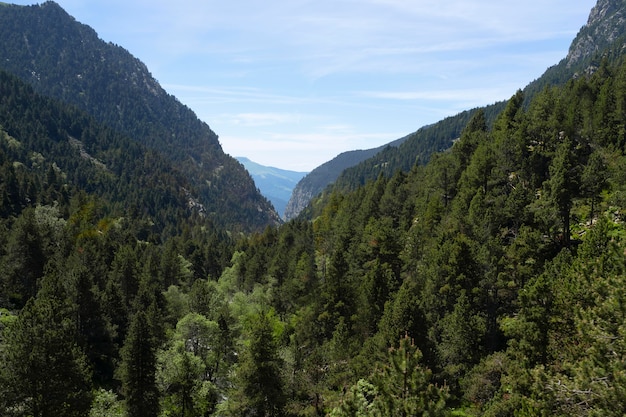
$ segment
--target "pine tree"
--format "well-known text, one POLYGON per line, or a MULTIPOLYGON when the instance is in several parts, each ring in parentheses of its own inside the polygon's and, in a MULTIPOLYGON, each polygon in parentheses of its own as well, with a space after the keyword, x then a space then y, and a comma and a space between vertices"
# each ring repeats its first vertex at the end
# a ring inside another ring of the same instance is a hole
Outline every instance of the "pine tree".
POLYGON ((238 396, 243 415, 251 415, 263 417, 274 417, 283 416, 286 399, 281 374, 281 361, 277 352, 277 344, 274 338, 270 313, 260 313, 254 317, 251 326, 251 331, 248 348, 243 353, 237 373, 239 384, 238 396))
POLYGON ((78 334, 76 325, 72 319, 74 312, 63 287, 56 276, 47 276, 43 279, 42 288, 36 297, 29 300, 15 321, 3 332, 4 346, 0 353, 0 414, 40 417, 57 416, 84 416, 88 412, 91 401, 91 383, 86 358, 78 343, 78 334))
POLYGON ((442 416, 446 414, 445 406, 449 395, 446 387, 438 387, 431 382, 431 371, 420 365, 422 354, 409 337, 405 337, 400 340, 400 347, 390 349, 387 363, 383 364, 378 373, 373 378, 380 394, 378 408, 381 416, 415 416, 419 415, 442 416))
POLYGON ((137 311, 131 321, 125 343, 121 351, 121 373, 122 389, 126 402, 126 408, 129 417, 155 417, 158 413, 158 391, 155 378, 156 366, 156 356, 153 344, 154 339, 145 312, 137 311))
POLYGON ((547 183, 550 201, 557 211, 561 221, 562 227, 563 244, 567 247, 570 243, 570 214, 573 204, 573 200, 577 195, 580 175, 576 161, 576 156, 574 150, 574 142, 566 136, 563 141, 557 146, 554 157, 550 166, 550 178, 547 183))
POLYGON ((587 165, 584 168, 581 178, 581 183, 583 194, 590 200, 590 224, 594 219, 596 205, 600 199, 600 194, 607 184, 607 178, 608 176, 606 164, 601 154, 597 150, 590 155, 587 165))

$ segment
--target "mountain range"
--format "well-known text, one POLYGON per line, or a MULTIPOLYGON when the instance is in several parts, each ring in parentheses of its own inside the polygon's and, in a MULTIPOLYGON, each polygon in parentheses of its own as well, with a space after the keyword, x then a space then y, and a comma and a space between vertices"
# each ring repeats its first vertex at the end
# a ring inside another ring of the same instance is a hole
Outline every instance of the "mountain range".
POLYGON ((299 180, 307 174, 306 172, 291 171, 259 164, 245 157, 236 157, 237 160, 247 169, 261 193, 268 198, 280 215, 285 217, 285 209, 294 189, 299 180))
POLYGON ((285 209, 284 215, 287 220, 294 218, 308 205, 312 198, 319 194, 330 184, 334 182, 344 170, 370 158, 379 153, 388 147, 397 147, 407 138, 402 138, 383 146, 365 150, 356 150, 344 152, 327 162, 316 168, 301 179, 293 189, 285 209))

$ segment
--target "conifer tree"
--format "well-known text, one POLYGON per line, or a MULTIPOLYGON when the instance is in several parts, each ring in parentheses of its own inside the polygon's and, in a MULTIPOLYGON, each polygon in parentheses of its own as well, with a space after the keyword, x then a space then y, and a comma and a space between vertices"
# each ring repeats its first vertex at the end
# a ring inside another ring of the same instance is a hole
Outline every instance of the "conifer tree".
POLYGON ((572 207, 574 198, 578 192, 579 179, 580 175, 576 161, 576 156, 574 152, 574 144, 572 140, 565 136, 563 141, 557 146, 554 157, 550 166, 550 178, 547 182, 550 202, 555 208, 562 224, 563 243, 565 247, 570 245, 570 214, 572 207))
POLYGON ((273 332, 271 318, 269 313, 259 313, 253 319, 251 326, 251 332, 248 347, 243 353, 237 373, 237 378, 239 382, 239 388, 236 394, 237 408, 241 408, 242 415, 252 415, 262 417, 276 417, 283 416, 286 399, 281 374, 281 361, 277 352, 277 346, 273 332))
POLYGON ((156 356, 153 344, 154 339, 146 315, 143 311, 138 311, 132 318, 125 343, 121 351, 122 362, 120 371, 122 384, 122 389, 126 403, 126 409, 129 417, 156 417, 158 413, 158 391, 155 378, 156 366, 156 356))
POLYGON ((581 178, 582 191, 589 200, 590 202, 590 217, 589 221, 592 222, 594 218, 596 205, 600 198, 600 194, 606 185, 607 183, 607 170, 606 165, 602 156, 597 150, 590 155, 587 165, 585 165, 581 178))
POLYGON ((88 412, 91 401, 90 374, 88 370, 86 357, 77 342, 78 334, 76 326, 72 318, 74 314, 72 306, 58 277, 49 275, 43 278, 42 288, 36 297, 28 301, 16 320, 3 332, 4 344, 0 354, 0 415, 7 416, 11 415, 41 417, 56 416, 83 416, 88 412))
POLYGON ((431 382, 431 371, 420 365, 422 354, 410 338, 406 336, 400 340, 400 347, 390 349, 387 363, 382 366, 378 374, 374 376, 375 384, 381 394, 378 407, 382 416, 403 416, 401 417, 424 415, 433 416, 444 416, 446 412, 445 407, 449 395, 446 387, 438 387, 431 382))

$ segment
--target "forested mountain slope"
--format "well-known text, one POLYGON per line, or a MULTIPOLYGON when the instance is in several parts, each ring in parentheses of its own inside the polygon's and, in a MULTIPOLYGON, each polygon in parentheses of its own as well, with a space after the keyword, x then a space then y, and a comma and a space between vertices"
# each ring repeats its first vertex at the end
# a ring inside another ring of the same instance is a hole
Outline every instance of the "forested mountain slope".
POLYGON ((235 159, 223 153, 216 134, 189 109, 165 91, 151 75, 145 65, 121 47, 100 40, 94 30, 77 22, 56 3, 49 1, 37 6, 23 6, 1 5, 0 14, 0 67, 16 75, 34 87, 36 91, 81 108, 103 123, 163 155, 185 176, 205 208, 207 214, 217 223, 235 230, 254 230, 279 222, 278 217, 267 200, 258 193, 252 179, 235 159))
MULTIPOLYGON (((626 43, 626 3, 622 0, 600 0, 591 12, 587 23, 583 26, 571 45, 568 55, 558 64, 550 68, 539 78, 524 88, 526 102, 547 86, 562 85, 571 79, 584 73, 593 72, 599 65, 601 59, 606 58, 611 61, 619 60, 623 53, 623 48, 626 43)), ((380 173, 389 176, 399 170, 407 172, 415 162, 426 163, 432 153, 450 148, 473 113, 472 111, 447 118, 430 126, 426 126, 411 134, 401 146, 383 151, 353 167, 347 169, 336 179, 335 186, 341 189, 352 189, 377 178, 380 173)), ((503 108, 502 102, 483 108, 489 125, 495 117, 503 108)))
MULTIPOLYGON (((103 216, 106 228, 119 221, 138 239, 155 244, 160 244, 195 227, 216 229, 205 213, 205 209, 192 192, 186 178, 158 153, 98 122, 94 118, 79 110, 35 93, 32 88, 13 75, 0 71, 0 153, 1 157, 0 210, 3 226, 10 227, 16 219, 36 208, 47 207, 61 218, 86 216, 76 227, 82 227, 95 216, 103 216)), ((21 258, 5 264, 4 274, 17 267, 11 262, 28 263, 30 255, 19 252, 13 255, 21 258)), ((23 294, 14 289, 8 295, 24 302, 35 293, 23 294)), ((27 286, 35 289, 38 277, 15 276, 21 280, 34 280, 27 286)), ((45 264, 45 255, 36 261, 45 264)))
POLYGON ((250 239, 221 278, 262 305, 270 304, 272 317, 286 325, 276 336, 278 362, 288 369, 283 376, 285 409, 300 415, 324 412, 334 416, 369 415, 395 416, 403 409, 410 415, 451 415, 522 416, 622 415, 624 411, 623 317, 626 233, 623 215, 625 188, 626 65, 612 66, 606 60, 591 77, 580 77, 561 87, 543 89, 525 107, 523 91, 515 94, 489 129, 483 112, 478 110, 450 151, 434 155, 428 164, 373 181, 351 193, 333 191, 314 222, 295 221, 250 239))

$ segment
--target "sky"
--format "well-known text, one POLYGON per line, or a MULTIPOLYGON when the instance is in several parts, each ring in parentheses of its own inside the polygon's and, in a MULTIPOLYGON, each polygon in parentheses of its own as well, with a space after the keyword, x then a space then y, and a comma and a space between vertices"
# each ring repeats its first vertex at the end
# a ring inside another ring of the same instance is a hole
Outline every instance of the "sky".
MULTIPOLYGON (((565 57, 571 42, 585 22, 596 0, 232 0, 56 0, 71 16, 93 28, 103 40, 119 45, 144 62, 161 86, 189 107, 218 134, 223 150, 233 156, 244 156, 260 164, 296 171, 309 171, 347 150, 374 148, 410 134, 423 126, 468 109, 505 100, 565 57)), ((11 1, 18 4, 32 4, 36 1, 11 1)))

